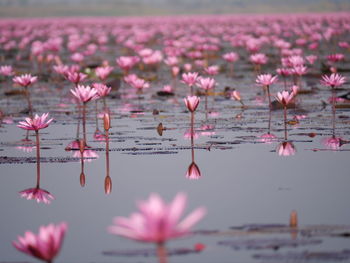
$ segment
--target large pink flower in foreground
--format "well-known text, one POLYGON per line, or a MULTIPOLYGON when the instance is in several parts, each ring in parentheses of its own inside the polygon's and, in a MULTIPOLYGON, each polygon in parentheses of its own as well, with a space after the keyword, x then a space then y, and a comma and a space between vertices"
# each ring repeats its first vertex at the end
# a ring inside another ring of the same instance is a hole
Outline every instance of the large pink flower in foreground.
POLYGON ((30 231, 26 231, 23 237, 18 235, 18 241, 14 241, 13 244, 15 248, 24 253, 39 259, 47 262, 51 262, 56 257, 60 250, 64 237, 65 233, 67 230, 67 224, 64 222, 57 225, 51 224, 47 226, 41 226, 37 235, 30 231))
POLYGON ((196 96, 187 96, 184 100, 185 104, 190 112, 194 112, 198 106, 199 102, 200 102, 200 98, 196 96))
POLYGON ((20 121, 17 127, 27 130, 33 130, 37 131, 41 129, 43 129, 49 126, 53 119, 46 120, 49 114, 50 113, 45 113, 40 116, 36 114, 34 118, 26 118, 25 121, 20 121))
POLYGON ((171 203, 167 204, 164 202, 158 194, 152 193, 147 201, 139 201, 138 205, 140 212, 131 214, 130 218, 120 217, 116 217, 114 220, 115 225, 109 227, 109 233, 120 235, 135 240, 143 242, 153 242, 158 244, 162 244, 168 240, 185 236, 190 234, 191 228, 206 214, 206 209, 202 207, 198 208, 180 222, 178 222, 186 206, 187 200, 186 194, 178 193, 171 203))
POLYGON ((346 82, 346 78, 342 76, 339 74, 334 73, 329 76, 325 75, 322 76, 322 78, 321 83, 326 86, 337 87, 342 85, 346 82))
POLYGON ((13 82, 23 87, 26 87, 36 82, 37 80, 37 76, 33 76, 30 74, 22 74, 24 75, 14 77, 13 80, 13 82))
POLYGON ((97 89, 93 89, 89 86, 77 85, 79 86, 74 89, 71 89, 71 93, 81 102, 85 103, 91 100, 97 99, 98 97, 98 93, 97 89))
POLYGON ((43 189, 41 189, 38 187, 33 187, 35 188, 30 188, 19 192, 20 196, 28 200, 35 200, 38 202, 36 203, 41 203, 50 204, 54 197, 51 193, 43 189))

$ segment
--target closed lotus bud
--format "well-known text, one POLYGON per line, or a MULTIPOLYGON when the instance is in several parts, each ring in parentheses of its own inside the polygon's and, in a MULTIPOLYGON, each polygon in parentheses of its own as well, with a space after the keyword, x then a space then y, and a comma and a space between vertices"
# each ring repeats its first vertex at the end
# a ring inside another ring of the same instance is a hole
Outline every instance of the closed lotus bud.
POLYGON ((295 210, 293 210, 290 215, 290 227, 293 227, 294 228, 298 226, 298 222, 297 213, 295 210))
POLYGON ((105 130, 109 130, 110 128, 110 117, 109 113, 105 113, 103 118, 104 122, 104 128, 105 130))
POLYGON ((80 141, 79 139, 79 149, 81 154, 84 152, 85 148, 85 142, 82 138, 80 141))
POLYGON ((112 190, 112 181, 110 176, 106 176, 105 179, 104 185, 105 189, 105 194, 110 194, 112 190))
POLYGON ((80 175, 80 183, 81 187, 84 187, 85 185, 85 174, 82 172, 80 175))

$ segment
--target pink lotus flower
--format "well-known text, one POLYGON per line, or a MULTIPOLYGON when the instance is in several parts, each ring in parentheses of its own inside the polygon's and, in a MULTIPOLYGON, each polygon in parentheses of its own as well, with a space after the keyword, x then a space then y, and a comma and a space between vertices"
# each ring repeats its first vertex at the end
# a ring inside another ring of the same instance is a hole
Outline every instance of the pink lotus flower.
POLYGON ((260 74, 262 75, 258 75, 256 79, 256 83, 259 85, 264 86, 268 86, 276 82, 277 80, 277 76, 273 76, 270 74, 260 74))
POLYGON ((184 69, 186 72, 190 72, 192 69, 192 65, 190 63, 186 63, 185 65, 184 63, 184 69))
POLYGON ((216 79, 211 78, 207 78, 199 77, 197 80, 197 81, 196 85, 201 88, 202 88, 207 91, 210 89, 214 88, 216 83, 215 80, 216 79))
POLYGON ((278 145, 276 150, 279 156, 291 156, 295 154, 296 153, 295 146, 290 142, 287 141, 283 142, 278 145))
POLYGON ((110 93, 111 89, 111 87, 107 87, 107 86, 101 83, 93 83, 93 88, 97 90, 97 94, 99 97, 103 97, 108 95, 110 93))
POLYGON ((36 82, 37 80, 37 76, 33 76, 30 74, 22 74, 24 75, 14 77, 13 80, 13 82, 23 87, 27 87, 32 84, 36 82))
POLYGON ((266 64, 268 60, 267 56, 266 55, 261 53, 258 53, 250 56, 250 61, 255 64, 260 65, 266 64))
POLYGON ((283 91, 282 92, 278 92, 276 98, 278 101, 279 102, 285 107, 292 101, 294 97, 294 93, 293 92, 283 91))
POLYGON ((164 85, 162 89, 163 92, 172 93, 173 91, 173 89, 171 85, 164 85))
POLYGON ((291 70, 288 68, 277 68, 276 70, 277 74, 282 75, 280 76, 286 77, 292 74, 291 70))
POLYGON ((38 204, 42 202, 46 204, 50 204, 54 197, 52 194, 45 190, 38 187, 34 187, 36 188, 31 188, 24 190, 20 192, 19 193, 21 197, 26 199, 29 200, 36 200, 38 204))
POLYGON ((106 80, 109 74, 112 72, 113 68, 114 67, 106 66, 104 67, 98 67, 95 69, 95 73, 98 78, 102 81, 106 80))
POLYGON ((129 83, 132 87, 136 89, 141 90, 145 88, 149 88, 150 87, 149 83, 145 81, 146 80, 139 78, 135 78, 137 79, 134 79, 129 83))
POLYGON ((71 92, 75 97, 78 101, 85 103, 91 100, 97 99, 98 97, 98 93, 97 89, 93 89, 89 86, 77 85, 79 86, 74 89, 69 90, 71 91, 71 92))
POLYGON ((13 246, 20 251, 31 256, 44 261, 48 262, 52 262, 59 252, 61 248, 65 234, 67 230, 67 223, 63 222, 57 225, 51 224, 47 226, 41 226, 37 235, 30 231, 26 231, 23 237, 18 235, 18 241, 13 241, 13 246))
POLYGON ((237 53, 233 52, 228 52, 230 53, 227 53, 223 55, 223 60, 224 58, 227 62, 231 62, 232 63, 238 60, 239 59, 239 55, 238 57, 237 53))
POLYGON ((297 65, 299 66, 295 66, 292 70, 293 74, 300 76, 305 75, 307 72, 307 67, 302 65, 297 65))
POLYGON ((346 78, 342 76, 339 74, 334 73, 329 76, 325 75, 322 76, 321 84, 325 85, 326 86, 337 87, 342 85, 346 82, 346 78))
POLYGON ((197 163, 193 162, 189 165, 187 172, 186 173, 186 178, 189 179, 200 179, 201 175, 199 168, 196 164, 197 163))
POLYGON ((217 75, 219 72, 219 66, 215 65, 211 65, 213 66, 210 66, 204 69, 205 73, 212 76, 217 75))
POLYGON ((165 203, 158 194, 152 193, 147 201, 139 201, 138 205, 140 212, 138 213, 133 213, 129 218, 121 217, 116 217, 114 220, 114 225, 110 226, 108 229, 110 233, 123 236, 135 240, 143 242, 151 242, 159 244, 163 244, 168 240, 189 235, 192 227, 205 215, 206 211, 203 207, 198 208, 180 222, 179 221, 187 202, 186 194, 178 193, 170 204, 165 203))
POLYGON ((137 79, 138 79, 137 75, 135 74, 129 74, 127 75, 123 78, 126 83, 130 85, 131 85, 131 83, 135 81, 137 79))
POLYGON ((171 67, 177 66, 179 62, 178 58, 173 56, 169 56, 171 57, 166 58, 164 61, 165 64, 171 67))
POLYGON ((27 130, 33 130, 37 131, 41 129, 43 129, 49 126, 53 119, 46 120, 49 114, 50 113, 45 113, 40 116, 36 114, 34 118, 26 118, 25 121, 20 121, 17 127, 27 130))
POLYGON ((4 65, 5 66, 0 66, 0 75, 6 76, 10 76, 14 75, 14 72, 12 66, 4 65))
POLYGON ((87 75, 79 72, 74 72, 68 71, 70 72, 67 72, 66 78, 70 81, 76 85, 77 85, 81 82, 87 78, 87 75))
POLYGON ((117 59, 116 58, 116 62, 120 68, 122 68, 124 71, 128 71, 137 64, 140 60, 140 58, 136 56, 122 56, 117 59))
POLYGON ((75 53, 73 54, 72 54, 70 58, 75 62, 78 63, 82 62, 84 59, 84 55, 80 53, 75 53))
POLYGON ((196 96, 187 96, 184 100, 186 106, 190 112, 194 112, 197 108, 199 104, 200 100, 200 98, 196 96))
POLYGON ((177 66, 173 66, 171 69, 172 76, 175 77, 179 74, 180 70, 181 69, 177 66))
POLYGON ((191 87, 196 83, 198 77, 198 73, 196 72, 193 73, 189 72, 190 73, 186 73, 182 74, 182 82, 186 84, 191 87))
POLYGON ((310 56, 306 56, 307 61, 311 64, 313 65, 318 58, 316 55, 308 55, 310 56))
POLYGON ((330 62, 331 62, 335 63, 340 61, 344 59, 345 56, 343 54, 337 53, 339 54, 332 54, 327 56, 327 60, 330 62))

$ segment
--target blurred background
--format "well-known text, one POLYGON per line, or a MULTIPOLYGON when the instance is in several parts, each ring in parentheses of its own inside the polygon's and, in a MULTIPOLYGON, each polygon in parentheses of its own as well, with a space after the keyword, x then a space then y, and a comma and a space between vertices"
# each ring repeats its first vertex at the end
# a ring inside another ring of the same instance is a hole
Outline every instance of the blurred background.
POLYGON ((350 11, 350 0, 295 0, 291 1, 281 0, 0 0, 0 17, 39 17, 62 16, 127 16, 150 15, 170 15, 193 14, 257 13, 268 13, 309 12, 327 12, 350 11))

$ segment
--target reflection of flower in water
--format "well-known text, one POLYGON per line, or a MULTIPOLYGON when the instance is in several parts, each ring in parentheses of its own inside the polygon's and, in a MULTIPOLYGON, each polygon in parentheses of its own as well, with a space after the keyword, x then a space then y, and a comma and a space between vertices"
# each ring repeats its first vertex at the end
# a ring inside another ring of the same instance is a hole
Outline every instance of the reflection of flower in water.
POLYGON ((203 125, 201 128, 202 132, 200 133, 202 137, 203 136, 211 136, 216 134, 215 130, 214 132, 215 127, 214 125, 206 124, 207 125, 203 125))
MULTIPOLYGON (((90 162, 99 157, 99 156, 96 151, 92 150, 89 150, 90 147, 88 146, 86 146, 84 151, 83 153, 84 161, 90 162)), ((79 150, 78 150, 73 153, 73 157, 77 158, 81 158, 81 154, 79 150)))
POLYGON ((24 190, 20 192, 19 193, 22 198, 26 198, 28 200, 36 200, 38 204, 42 202, 49 205, 54 198, 54 196, 52 195, 47 191, 38 187, 34 187, 36 188, 31 188, 24 190))
POLYGON ((191 129, 188 129, 184 134, 184 138, 187 139, 191 139, 192 135, 194 139, 198 139, 199 138, 199 134, 194 131, 193 130, 193 133, 191 129))
POLYGON ((218 112, 213 111, 209 112, 208 116, 209 114, 209 118, 210 117, 214 118, 219 116, 221 114, 218 112))
POLYGON ((273 135, 275 134, 268 133, 264 133, 266 134, 262 134, 260 137, 259 141, 265 143, 270 144, 276 140, 277 136, 273 135))
MULTIPOLYGON (((67 151, 73 151, 73 157, 77 158, 81 158, 82 156, 80 151, 79 148, 80 147, 79 140, 75 140, 71 142, 70 142, 65 149, 67 151)), ((99 155, 93 150, 91 150, 91 147, 87 146, 85 146, 85 149, 83 153, 84 161, 90 162, 94 160, 93 159, 99 158, 99 155)))
POLYGON ((294 147, 293 143, 286 141, 284 141, 278 145, 276 150, 279 156, 291 156, 295 154, 296 152, 295 145, 294 147))
POLYGON ((94 139, 98 141, 105 141, 106 139, 105 135, 99 130, 96 130, 94 134, 94 139))
POLYGON ((196 164, 197 163, 193 162, 189 165, 187 172, 186 173, 186 178, 189 179, 198 179, 202 176, 201 175, 199 168, 196 164))
POLYGON ((332 136, 332 137, 323 138, 322 143, 323 144, 328 148, 334 150, 338 150, 342 145, 342 139, 340 137, 336 137, 332 136))
POLYGON ((16 146, 16 149, 20 150, 27 153, 31 152, 36 148, 35 143, 31 140, 27 139, 23 139, 22 141, 21 139, 21 144, 18 146, 16 146))

